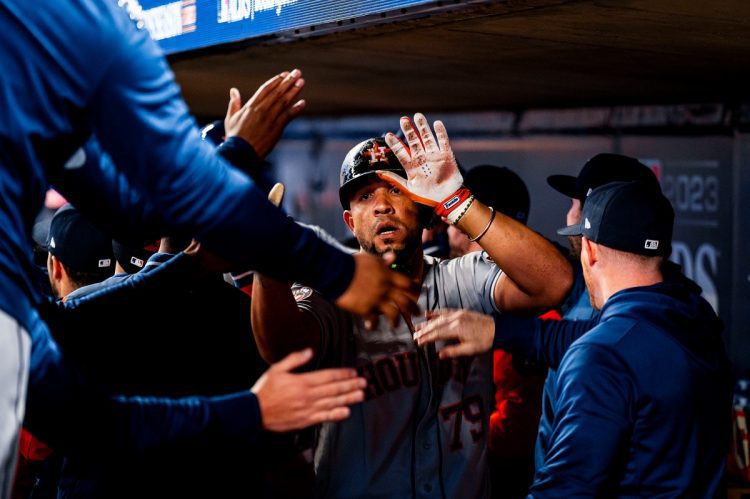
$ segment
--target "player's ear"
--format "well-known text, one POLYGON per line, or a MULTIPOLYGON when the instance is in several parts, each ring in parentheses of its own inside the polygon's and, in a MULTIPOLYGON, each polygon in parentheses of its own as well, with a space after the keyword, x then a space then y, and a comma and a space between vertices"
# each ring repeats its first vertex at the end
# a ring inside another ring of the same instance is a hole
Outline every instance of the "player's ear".
POLYGON ((49 257, 49 264, 48 269, 52 278, 56 281, 58 281, 62 279, 65 272, 64 268, 62 266, 61 262, 54 256, 50 254, 49 257))
POLYGON ((343 217, 344 221, 349 228, 353 235, 354 233, 355 235, 355 230, 353 217, 351 211, 346 209, 343 213, 343 217))
POLYGON ((599 259, 598 245, 592 242, 583 235, 581 245, 581 256, 582 264, 586 264, 590 267, 594 265, 599 259))

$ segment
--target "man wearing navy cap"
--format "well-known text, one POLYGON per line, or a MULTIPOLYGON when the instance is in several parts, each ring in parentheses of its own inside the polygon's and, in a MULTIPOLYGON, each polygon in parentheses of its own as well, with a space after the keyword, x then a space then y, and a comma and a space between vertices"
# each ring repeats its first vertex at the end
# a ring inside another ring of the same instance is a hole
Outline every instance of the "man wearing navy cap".
POLYGON ((72 205, 68 204, 59 209, 48 223, 42 221, 40 226, 36 226, 34 235, 37 243, 48 250, 47 265, 50 283, 54 296, 64 301, 70 293, 82 287, 99 282, 111 276, 115 268, 115 264, 110 237, 90 222, 72 205))
MULTIPOLYGON (((552 343, 551 348, 561 355, 549 404, 554 411, 530 497, 711 497, 720 492, 729 439, 732 377, 720 333, 724 326, 693 282, 673 275, 666 259, 670 253, 674 211, 654 181, 643 180, 634 182, 613 182, 591 190, 577 223, 560 230, 559 234, 581 238, 581 263, 592 308, 596 310, 599 322, 563 321, 564 329, 547 331, 539 341, 552 343)), ((429 342, 459 340, 466 355, 487 350, 497 327, 490 318, 466 311, 460 318, 464 331, 449 331, 446 321, 433 320, 420 329, 415 338, 420 346, 429 342)))
POLYGON ((653 182, 616 182, 592 190, 583 208, 581 222, 557 231, 562 235, 581 236, 581 262, 592 305, 602 313, 599 324, 574 343, 563 357, 558 374, 558 389, 553 405, 557 408, 543 467, 538 469, 530 497, 626 496, 655 497, 711 497, 720 490, 729 436, 729 413, 731 401, 731 373, 720 335, 723 325, 706 301, 682 283, 664 281, 662 261, 670 255, 674 213, 670 204, 653 182))
MULTIPOLYGON (((584 205, 589 194, 596 188, 611 182, 643 180, 658 185, 658 180, 652 170, 634 158, 618 154, 608 153, 600 153, 588 160, 584 165, 577 176, 563 175, 552 175, 547 178, 548 185, 571 199, 571 205, 566 215, 566 224, 572 225, 580 222, 584 205)), ((571 261, 574 271, 574 283, 567 297, 560 306, 562 318, 567 321, 590 321, 592 325, 599 319, 599 312, 592 307, 583 277, 580 263, 581 243, 581 236, 568 236, 571 255, 571 261)), ((542 412, 535 449, 535 465, 538 469, 543 463, 548 448, 552 426, 555 416, 555 411, 552 401, 556 397, 557 389, 556 377, 558 364, 550 362, 548 358, 546 364, 549 368, 543 391, 542 412)), ((571 334, 572 340, 588 328, 581 327, 578 332, 571 334)))
MULTIPOLYGON (((548 184, 557 191, 571 198, 571 206, 567 214, 567 225, 578 223, 585 200, 594 188, 616 181, 633 181, 638 180, 653 181, 657 180, 652 170, 634 158, 614 153, 602 153, 596 155, 586 162, 577 176, 563 175, 552 175, 547 178, 548 184)), ((580 254, 580 237, 572 236, 569 240, 572 255, 577 259, 580 254)))

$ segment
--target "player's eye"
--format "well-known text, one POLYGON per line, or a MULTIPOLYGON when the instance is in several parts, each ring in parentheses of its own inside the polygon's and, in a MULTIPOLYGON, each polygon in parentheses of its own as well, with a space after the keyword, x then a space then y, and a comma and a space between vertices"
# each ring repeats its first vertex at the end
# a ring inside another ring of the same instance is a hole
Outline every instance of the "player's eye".
POLYGON ((372 196, 372 192, 365 192, 360 195, 360 200, 364 201, 370 199, 372 196))
POLYGON ((396 188, 395 186, 391 188, 391 193, 396 194, 401 194, 401 190, 397 187, 396 188))

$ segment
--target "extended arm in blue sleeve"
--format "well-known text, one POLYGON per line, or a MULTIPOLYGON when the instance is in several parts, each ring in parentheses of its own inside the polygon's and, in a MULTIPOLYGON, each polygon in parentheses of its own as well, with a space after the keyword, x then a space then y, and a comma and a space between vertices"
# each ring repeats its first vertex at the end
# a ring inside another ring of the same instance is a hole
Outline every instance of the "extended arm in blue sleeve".
MULTIPOLYGON (((144 196, 128 182, 127 178, 118 171, 110 156, 103 152, 96 139, 92 138, 76 153, 61 171, 50 175, 50 181, 60 192, 64 192, 68 199, 79 209, 85 212, 92 222, 107 229, 116 238, 138 240, 157 238, 167 234, 177 236, 181 235, 167 230, 164 220, 144 196)), ((230 137, 215 150, 223 157, 249 175, 255 173, 261 166, 261 161, 250 144, 237 137, 230 137)))
POLYGON ((596 325, 596 321, 576 321, 528 318, 507 313, 494 315, 495 325, 495 332, 493 347, 505 350, 534 364, 557 368, 571 345, 576 340, 596 325))
POLYGON ((612 480, 616 480, 618 455, 626 450, 628 430, 634 409, 635 384, 628 369, 617 355, 610 349, 595 345, 579 345, 573 346, 560 366, 558 383, 560 391, 555 406, 555 415, 550 444, 542 466, 537 471, 529 497, 600 497, 608 491, 612 480))
POLYGON ((217 147, 217 152, 228 162, 251 178, 255 180, 257 175, 259 175, 264 163, 262 159, 257 154, 254 148, 250 144, 240 137, 233 136, 228 138, 217 147))
POLYGON ((250 443, 255 441, 262 429, 260 410, 256 396, 248 391, 217 397, 191 397, 180 399, 124 397, 109 397, 90 384, 64 359, 44 323, 39 320, 32 330, 32 349, 29 384, 33 389, 28 392, 24 425, 36 436, 53 447, 69 452, 88 451, 93 449, 134 452, 174 443, 190 441, 197 438, 239 439, 250 443))
POLYGON ((269 202, 263 192, 246 176, 223 161, 211 146, 202 141, 195 123, 188 112, 172 74, 158 48, 145 32, 137 30, 130 20, 124 19, 121 28, 127 36, 120 38, 116 52, 92 96, 90 125, 102 146, 135 189, 143 195, 171 228, 193 235, 214 253, 234 263, 253 268, 277 279, 302 281, 313 285, 329 298, 337 298, 348 286, 354 274, 354 258, 320 241, 312 232, 297 225, 269 202))

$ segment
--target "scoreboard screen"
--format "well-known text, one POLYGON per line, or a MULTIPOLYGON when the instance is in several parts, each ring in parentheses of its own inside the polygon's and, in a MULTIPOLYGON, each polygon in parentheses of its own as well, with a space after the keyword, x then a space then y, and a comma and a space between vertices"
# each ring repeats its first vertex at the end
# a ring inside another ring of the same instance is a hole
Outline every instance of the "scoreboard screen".
POLYGON ((301 33, 309 34, 317 29, 344 29, 355 24, 359 19, 391 13, 396 15, 410 13, 409 9, 423 8, 430 4, 443 4, 431 0, 208 0, 119 0, 129 11, 135 15, 167 54, 171 54, 259 37, 283 34, 293 37, 301 33))

